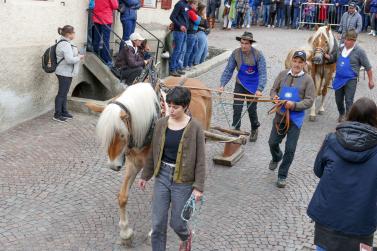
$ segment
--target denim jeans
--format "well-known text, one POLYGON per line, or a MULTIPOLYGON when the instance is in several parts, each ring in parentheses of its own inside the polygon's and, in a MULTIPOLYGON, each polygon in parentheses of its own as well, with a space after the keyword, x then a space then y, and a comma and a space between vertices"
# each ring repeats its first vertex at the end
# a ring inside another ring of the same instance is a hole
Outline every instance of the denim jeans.
POLYGON ((294 7, 293 10, 292 28, 295 29, 299 28, 298 27, 299 22, 300 8, 298 7, 294 7))
MULTIPOLYGON (((123 30, 123 33, 122 40, 126 41, 130 39, 130 35, 133 33, 134 33, 136 25, 136 20, 127 20, 121 19, 122 26, 123 30)), ((124 46, 124 42, 122 41, 120 45, 120 47, 119 52, 124 46)))
POLYGON ((105 64, 110 65, 112 64, 112 59, 110 51, 110 34, 111 24, 107 24, 107 25, 95 23, 93 27, 93 39, 92 43, 94 52, 99 56, 100 56, 105 63, 105 64))
POLYGON ((316 251, 327 251, 319 246, 316 246, 316 251))
POLYGON ((344 115, 349 112, 353 103, 357 85, 357 79, 356 79, 346 82, 348 83, 341 88, 335 91, 335 98, 339 114, 344 115), (346 108, 345 109, 344 102, 346 106, 346 108))
POLYGON ((259 11, 260 7, 255 5, 253 5, 252 8, 252 24, 256 25, 258 21, 259 15, 259 11))
POLYGON ((193 34, 187 34, 186 49, 185 55, 184 58, 183 68, 187 67, 187 66, 191 67, 193 64, 194 59, 194 55, 196 51, 194 51, 195 46, 197 42, 197 34, 195 33, 193 34))
POLYGON ((56 75, 58 79, 59 85, 58 93, 55 99, 55 116, 61 116, 68 113, 67 108, 67 95, 72 81, 72 77, 68 77, 57 75, 56 75))
POLYGON ((270 5, 264 5, 263 8, 263 24, 267 26, 268 24, 270 13, 270 5))
POLYGON ((244 21, 244 25, 246 26, 250 26, 251 22, 251 8, 248 8, 248 9, 245 14, 244 21))
POLYGON ((94 27, 93 18, 93 9, 88 9, 88 22, 87 31, 88 29, 87 36, 87 51, 88 51, 92 52, 93 50, 92 39, 93 41, 93 25, 94 27))
POLYGON ((366 32, 368 28, 370 22, 370 18, 369 14, 365 14, 364 12, 360 15, 362 15, 362 31, 365 31, 366 32))
POLYGON ((290 26, 291 22, 291 5, 287 4, 288 5, 284 5, 284 12, 285 26, 288 27, 290 26))
POLYGON ((174 46, 173 53, 170 60, 170 71, 174 71, 178 70, 179 66, 179 60, 181 60, 183 52, 184 50, 185 52, 186 43, 186 39, 187 35, 185 32, 177 31, 173 31, 174 46))
POLYGON ((165 251, 166 249, 168 214, 170 206, 171 204, 171 210, 170 225, 175 232, 183 242, 189 238, 189 230, 185 221, 181 220, 181 213, 186 202, 190 198, 192 191, 192 185, 188 184, 178 184, 173 181, 174 168, 162 163, 161 164, 161 168, 159 173, 155 179, 153 194, 152 211, 152 234, 151 239, 153 251, 165 251))
POLYGON ((371 13, 371 19, 370 17, 371 23, 371 29, 375 31, 376 31, 376 25, 377 21, 376 19, 377 13, 371 13))
POLYGON ((197 42, 197 50, 195 54, 194 62, 194 66, 195 65, 205 62, 204 61, 207 56, 208 52, 208 38, 204 31, 199 31, 197 34, 198 37, 197 42))
POLYGON ((290 125, 287 134, 284 129, 285 124, 284 122, 279 125, 279 132, 277 132, 276 123, 281 121, 281 115, 276 115, 273 122, 271 133, 269 139, 269 144, 270 150, 272 157, 273 162, 280 162, 278 161, 283 160, 279 167, 278 176, 280 178, 287 178, 290 166, 293 161, 297 144, 299 137, 300 133, 300 129, 290 120, 290 125), (282 141, 285 137, 287 135, 287 139, 285 145, 285 150, 284 155, 279 146, 282 141))
POLYGON ((277 7, 277 27, 283 27, 284 25, 284 7, 277 7))
MULTIPOLYGON (((232 125, 235 129, 239 130, 241 126, 241 118, 243 107, 244 101, 240 100, 234 100, 233 107, 233 120, 232 125)), ((260 125, 259 120, 258 122, 257 106, 257 102, 247 102, 248 112, 248 113, 252 131, 253 130, 257 129, 260 125)), ((237 83, 236 82, 234 90, 234 93, 249 94, 250 94, 243 86, 237 83)), ((234 95, 235 98, 239 98, 240 99, 245 98, 242 96, 234 95)))

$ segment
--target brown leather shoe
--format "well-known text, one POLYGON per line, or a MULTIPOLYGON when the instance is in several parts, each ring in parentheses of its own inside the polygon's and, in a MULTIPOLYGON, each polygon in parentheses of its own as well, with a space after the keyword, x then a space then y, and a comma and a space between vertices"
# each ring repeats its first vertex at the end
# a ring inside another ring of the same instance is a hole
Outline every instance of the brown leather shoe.
POLYGON ((345 121, 345 115, 339 115, 338 119, 338 123, 341 123, 345 121))

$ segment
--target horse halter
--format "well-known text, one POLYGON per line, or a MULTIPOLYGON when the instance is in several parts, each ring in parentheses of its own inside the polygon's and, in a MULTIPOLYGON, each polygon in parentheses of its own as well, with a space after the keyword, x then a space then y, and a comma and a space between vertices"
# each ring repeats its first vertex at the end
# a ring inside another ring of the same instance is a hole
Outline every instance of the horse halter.
POLYGON ((135 146, 134 141, 132 135, 132 128, 131 119, 131 115, 127 107, 121 103, 115 100, 112 101, 107 104, 113 104, 118 105, 125 113, 127 115, 122 118, 121 119, 126 126, 128 131, 129 131, 128 136, 129 134, 128 143, 128 149, 130 149, 134 147, 135 146))

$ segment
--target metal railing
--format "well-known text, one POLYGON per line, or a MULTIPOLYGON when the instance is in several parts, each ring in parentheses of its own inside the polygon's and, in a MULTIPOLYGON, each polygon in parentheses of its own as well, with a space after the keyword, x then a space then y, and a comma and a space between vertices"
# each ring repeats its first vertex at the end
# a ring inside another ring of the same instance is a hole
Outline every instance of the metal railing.
POLYGON ((339 26, 341 18, 344 13, 348 11, 348 5, 336 6, 335 4, 313 3, 303 3, 300 7, 299 28, 305 26, 305 25, 310 27, 316 25, 324 25, 326 24, 332 26, 339 26))

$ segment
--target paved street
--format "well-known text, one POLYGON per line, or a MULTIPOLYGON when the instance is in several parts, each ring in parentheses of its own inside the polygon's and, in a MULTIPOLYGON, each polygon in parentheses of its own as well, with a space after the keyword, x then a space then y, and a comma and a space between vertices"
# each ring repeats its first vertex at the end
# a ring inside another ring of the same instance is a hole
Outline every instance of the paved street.
MULTIPOLYGON (((129 200, 128 209, 131 224, 136 234, 130 249, 120 244, 119 238, 117 194, 125 171, 115 172, 106 167, 106 155, 95 139, 95 128, 97 117, 75 113, 75 119, 66 124, 60 124, 51 120, 51 112, 0 134, 0 250, 149 250, 146 239, 150 227, 151 181, 145 193, 134 187, 129 200)), ((325 106, 326 112, 314 122, 305 121, 293 165, 290 170, 287 187, 283 189, 275 188, 276 173, 268 170, 270 155, 267 142, 271 127, 272 116, 267 115, 270 104, 258 104, 261 126, 258 142, 245 145, 246 154, 235 167, 229 168, 214 165, 211 158, 222 150, 222 144, 207 143, 207 159, 208 169, 205 194, 206 200, 199 217, 193 244, 193 250, 313 250, 313 226, 306 214, 306 208, 318 181, 312 170, 315 156, 326 134, 335 129, 337 116, 333 90, 331 90, 325 106)), ((268 65, 268 85, 265 92, 267 94, 275 77, 283 68, 283 63, 289 48, 304 45, 310 33, 306 31, 274 30, 258 28, 252 30, 258 43, 257 47, 263 51, 268 65)), ((214 31, 209 36, 211 46, 230 49, 237 47, 236 35, 241 35, 242 31, 214 31)), ((214 100, 213 125, 227 126, 226 115, 232 117, 231 106, 226 105, 226 114, 218 102, 214 100)), ((211 88, 218 87, 224 64, 199 77, 211 88)), ((360 43, 368 52, 370 60, 377 57, 377 40, 362 34, 360 43)), ((362 76, 356 96, 367 96, 377 100, 377 91, 370 92, 367 88, 367 83, 362 76)), ((178 240, 170 229, 168 235, 168 250, 178 250, 178 240)), ((247 114, 243 119, 242 129, 250 130, 247 114)), ((231 91, 234 81, 226 87, 231 91)), ((376 61, 372 60, 376 74, 376 61)))

